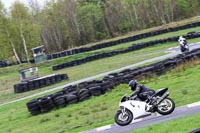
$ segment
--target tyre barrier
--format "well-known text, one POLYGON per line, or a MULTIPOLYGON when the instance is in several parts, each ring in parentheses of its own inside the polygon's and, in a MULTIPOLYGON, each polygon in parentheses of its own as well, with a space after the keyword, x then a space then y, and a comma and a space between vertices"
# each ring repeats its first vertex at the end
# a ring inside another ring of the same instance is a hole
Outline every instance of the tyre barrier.
POLYGON ((14 85, 14 92, 17 93, 21 93, 37 89, 47 86, 54 84, 63 80, 64 80, 68 79, 68 75, 66 74, 56 74, 54 75, 42 78, 40 78, 32 80, 25 82, 21 82, 14 85))
MULTIPOLYGON (((7 67, 15 65, 19 65, 19 64, 18 60, 17 62, 10 62, 6 60, 0 60, 0 68, 7 67)), ((34 59, 30 59, 29 61, 30 63, 34 63, 35 62, 34 59)), ((21 63, 28 63, 28 61, 26 60, 21 60, 21 63)))
POLYGON ((0 67, 7 67, 9 65, 7 60, 0 60, 0 67))
MULTIPOLYGON (((170 42, 176 42, 178 40, 179 36, 173 36, 175 37, 171 37, 163 39, 155 40, 141 43, 135 44, 134 44, 125 49, 119 50, 114 50, 109 52, 105 52, 93 55, 80 59, 79 59, 64 63, 53 66, 52 65, 52 69, 53 71, 63 69, 69 67, 80 65, 85 63, 91 61, 104 58, 109 57, 116 55, 121 54, 138 50, 140 50, 140 49, 152 46, 159 44, 164 44, 170 42)), ((195 32, 182 36, 186 38, 186 39, 190 39, 200 37, 200 32, 195 32)))
POLYGON ((162 34, 170 32, 177 32, 175 31, 186 29, 200 26, 200 22, 194 22, 192 23, 183 25, 175 27, 172 27, 164 29, 157 30, 144 33, 143 33, 136 35, 121 39, 113 41, 112 41, 101 43, 88 47, 74 48, 76 49, 67 50, 51 54, 47 55, 47 60, 49 60, 62 57, 76 54, 86 52, 100 49, 112 46, 118 45, 118 44, 130 42, 145 38, 162 34))
POLYGON ((6 60, 0 60, 0 68, 11 66, 20 64, 17 62, 12 62, 12 63, 6 60))
MULTIPOLYGON (((50 60, 58 58, 75 54, 91 51, 100 49, 108 47, 117 45, 123 43, 134 41, 141 39, 143 39, 149 37, 158 35, 170 32, 174 32, 180 30, 191 28, 195 27, 200 26, 200 22, 193 22, 193 23, 182 25, 183 26, 172 27, 164 29, 152 31, 136 35, 121 39, 115 41, 111 41, 103 43, 101 43, 94 45, 90 47, 85 47, 77 48, 69 50, 67 50, 51 54, 47 55, 47 60, 50 60)), ((10 63, 5 63, 5 60, 1 61, 0 62, 0 68, 5 67, 11 66, 13 65, 17 65, 20 63, 16 62, 10 63)), ((28 61, 26 60, 21 60, 21 63, 27 63, 28 61)), ((30 59, 29 62, 32 63, 36 62, 33 60, 35 59, 30 59)), ((188 32, 192 34, 195 32, 188 32)))
POLYGON ((80 83, 76 85, 71 85, 64 88, 62 90, 55 93, 39 98, 31 100, 26 103, 28 110, 32 115, 37 115, 37 114, 49 112, 51 109, 56 108, 60 108, 65 107, 70 104, 72 104, 86 100, 93 96, 99 96, 114 88, 116 86, 120 84, 128 83, 130 80, 135 79, 139 79, 152 74, 159 75, 163 74, 167 71, 171 70, 179 65, 191 60, 196 59, 200 59, 200 48, 191 51, 187 53, 177 55, 177 56, 172 58, 166 59, 162 61, 145 66, 140 67, 132 69, 127 69, 117 73, 113 73, 106 76, 101 80, 96 80, 84 82, 80 83), (43 101, 45 102, 40 102, 43 101))

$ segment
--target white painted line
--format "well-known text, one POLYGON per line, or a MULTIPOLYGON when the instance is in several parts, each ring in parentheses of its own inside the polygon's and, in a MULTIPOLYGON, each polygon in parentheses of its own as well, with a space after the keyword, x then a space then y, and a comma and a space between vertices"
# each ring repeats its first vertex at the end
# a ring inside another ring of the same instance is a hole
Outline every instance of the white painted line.
POLYGON ((171 52, 172 53, 176 52, 176 50, 172 50, 170 51, 165 51, 167 52, 171 52))
POLYGON ((167 49, 170 50, 174 48, 175 47, 172 47, 170 48, 167 49))
POLYGON ((195 106, 200 106, 200 102, 194 102, 196 103, 188 104, 187 106, 188 108, 197 107, 195 106))
MULTIPOLYGON (((112 124, 110 125, 108 125, 94 129, 92 130, 101 131, 112 128, 112 124)), ((198 102, 197 102, 183 106, 181 107, 186 107, 190 108, 198 106, 200 106, 200 101, 198 102)), ((147 118, 146 116, 147 119, 143 118, 137 119, 132 121, 131 124, 139 122, 144 120, 148 120, 148 116, 147 118)), ((159 113, 154 113, 151 115, 156 116, 152 118, 163 116, 164 115, 160 115, 159 113)), ((116 122, 115 125, 117 125, 116 122)), ((79 132, 82 133, 84 132, 79 132)), ((152 119, 151 117, 150 119, 152 119)))
POLYGON ((157 57, 142 61, 143 62, 140 62, 127 66, 117 69, 106 72, 93 76, 79 80, 73 82, 60 86, 47 90, 31 95, 15 100, 0 104, 0 106, 1 106, 13 103, 24 100, 30 98, 41 95, 47 93, 60 89, 61 89, 70 85, 72 85, 79 84, 79 83, 91 80, 105 76, 109 74, 125 70, 126 69, 128 69, 142 65, 146 63, 150 63, 154 61, 161 60, 162 60, 173 57, 177 55, 176 53, 171 53, 161 56, 157 57))
POLYGON ((179 46, 175 46, 177 47, 171 47, 166 50, 169 50, 179 48, 179 46))
POLYGON ((101 127, 95 129, 98 131, 103 131, 111 128, 112 125, 108 125, 101 127))

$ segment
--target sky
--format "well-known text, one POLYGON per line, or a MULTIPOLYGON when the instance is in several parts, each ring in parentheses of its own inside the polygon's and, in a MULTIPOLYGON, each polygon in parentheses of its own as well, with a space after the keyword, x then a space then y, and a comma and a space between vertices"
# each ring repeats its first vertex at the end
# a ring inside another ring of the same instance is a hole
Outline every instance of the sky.
MULTIPOLYGON (((1 0, 1 1, 6 9, 9 9, 10 7, 16 0, 1 0)), ((28 5, 28 0, 19 0, 19 1, 24 3, 24 4, 28 5)), ((39 0, 37 1, 41 4, 45 4, 43 3, 47 0, 39 0)))

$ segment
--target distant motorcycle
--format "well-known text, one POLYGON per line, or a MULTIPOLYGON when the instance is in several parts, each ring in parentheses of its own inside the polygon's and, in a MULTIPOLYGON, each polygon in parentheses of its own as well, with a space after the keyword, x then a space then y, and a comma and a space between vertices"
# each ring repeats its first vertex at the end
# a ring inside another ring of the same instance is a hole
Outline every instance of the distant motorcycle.
POLYGON ((148 116, 156 112, 162 115, 167 115, 173 112, 175 108, 175 104, 173 100, 170 98, 168 98, 169 94, 169 92, 167 92, 168 88, 164 88, 156 91, 155 94, 152 95, 151 98, 145 101, 138 100, 138 98, 136 97, 132 98, 125 96, 123 96, 119 105, 120 108, 115 115, 115 121, 118 125, 123 126, 125 126, 129 124, 134 120, 148 116))
POLYGON ((180 36, 178 41, 180 46, 180 49, 182 53, 187 52, 189 52, 189 46, 186 39, 181 36, 180 36))

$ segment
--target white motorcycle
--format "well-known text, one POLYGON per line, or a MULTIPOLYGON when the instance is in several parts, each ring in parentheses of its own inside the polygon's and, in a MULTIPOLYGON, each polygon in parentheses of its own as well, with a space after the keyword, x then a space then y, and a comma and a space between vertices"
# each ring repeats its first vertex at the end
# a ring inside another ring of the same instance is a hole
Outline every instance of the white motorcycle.
POLYGON ((178 41, 180 46, 180 49, 182 53, 189 52, 189 46, 187 40, 181 36, 180 36, 178 41))
POLYGON ((175 108, 175 104, 173 100, 170 98, 168 98, 169 94, 169 92, 167 92, 168 88, 164 88, 156 91, 151 97, 152 98, 146 101, 137 100, 139 99, 137 97, 131 98, 124 96, 119 104, 120 110, 119 109, 115 115, 115 121, 118 125, 123 126, 125 126, 129 124, 134 120, 148 116, 156 112, 162 115, 167 115, 173 112, 175 108))

